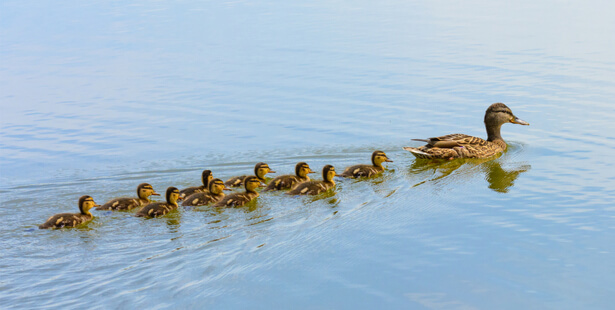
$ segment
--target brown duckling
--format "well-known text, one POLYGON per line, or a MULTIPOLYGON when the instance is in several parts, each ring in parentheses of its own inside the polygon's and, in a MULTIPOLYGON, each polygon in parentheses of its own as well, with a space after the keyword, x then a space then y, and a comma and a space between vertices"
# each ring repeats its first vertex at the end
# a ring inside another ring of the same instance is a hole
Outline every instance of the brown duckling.
POLYGON ((166 202, 161 202, 151 203, 145 206, 135 213, 137 217, 156 217, 163 216, 170 212, 174 210, 178 207, 177 201, 182 199, 179 196, 179 190, 174 187, 169 187, 166 191, 166 202))
POLYGON ((340 176, 345 177, 353 178, 364 177, 370 177, 380 173, 384 171, 384 167, 382 165, 383 162, 394 162, 389 159, 385 153, 377 150, 373 152, 371 157, 372 165, 354 165, 346 168, 340 176))
POLYGON ((245 192, 241 193, 234 193, 226 196, 221 200, 214 205, 214 207, 239 207, 244 205, 248 203, 259 196, 259 192, 256 192, 256 188, 266 186, 255 176, 249 176, 244 179, 245 192))
POLYGON ((160 194, 156 193, 151 185, 147 183, 142 183, 137 186, 137 198, 119 198, 113 199, 109 201, 101 206, 96 207, 96 210, 130 210, 134 208, 143 206, 150 203, 149 196, 154 195, 159 196, 160 194))
POLYGON ((200 193, 205 192, 207 191, 209 187, 209 183, 213 178, 213 176, 211 170, 203 170, 201 179, 203 185, 201 186, 189 187, 181 190, 180 193, 180 198, 184 198, 191 195, 195 193, 200 193))
POLYGON ((223 192, 225 190, 232 190, 225 186, 224 182, 220 179, 214 179, 209 182, 209 188, 207 192, 195 193, 185 198, 181 206, 201 206, 220 201, 225 195, 223 192))
POLYGON ((285 175, 279 176, 270 181, 268 185, 263 191, 278 190, 289 189, 295 186, 296 184, 310 181, 308 174, 311 173, 316 173, 311 170, 308 164, 304 162, 299 162, 295 167, 295 175, 285 175))
POLYGON ((79 198, 78 203, 80 213, 63 213, 54 215, 49 218, 46 222, 39 226, 40 229, 57 228, 70 227, 74 227, 92 220, 94 216, 89 212, 91 208, 99 206, 94 202, 93 197, 86 195, 79 198))
MULTIPOLYGON (((265 175, 268 173, 275 173, 275 171, 271 170, 267 164, 263 162, 261 162, 256 164, 254 170, 254 174, 258 179, 260 181, 266 184, 265 175)), ((225 185, 229 187, 237 187, 243 184, 244 179, 249 176, 246 175, 241 176, 233 177, 225 181, 225 185)))
POLYGON ((312 181, 300 183, 293 188, 285 194, 292 195, 316 195, 327 191, 335 186, 335 183, 333 179, 336 175, 335 168, 331 165, 324 166, 322 171, 323 179, 322 181, 312 181))
POLYGON ((506 150, 507 146, 500 133, 501 126, 506 123, 511 123, 523 125, 528 125, 530 124, 516 117, 512 112, 509 107, 502 103, 494 103, 486 110, 484 120, 485 125, 488 137, 487 140, 463 134, 453 134, 426 139, 413 139, 411 140, 427 142, 426 145, 419 147, 404 147, 404 149, 410 152, 418 158, 423 159, 443 159, 466 158, 487 158, 498 154, 506 150))

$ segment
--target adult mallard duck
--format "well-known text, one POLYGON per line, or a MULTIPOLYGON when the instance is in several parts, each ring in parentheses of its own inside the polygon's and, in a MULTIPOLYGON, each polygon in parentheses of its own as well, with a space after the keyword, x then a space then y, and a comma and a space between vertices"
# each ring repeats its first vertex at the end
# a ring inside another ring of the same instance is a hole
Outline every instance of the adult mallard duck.
POLYGON ((147 183, 142 183, 137 186, 137 198, 119 198, 113 199, 109 201, 101 206, 96 207, 96 210, 130 210, 137 207, 140 207, 149 203, 150 203, 149 196, 154 195, 159 196, 160 194, 156 193, 151 185, 147 183))
POLYGON ((266 186, 255 176, 247 176, 243 181, 245 188, 245 192, 241 193, 234 193, 226 196, 221 200, 214 205, 214 207, 239 207, 244 205, 251 201, 259 196, 259 192, 256 192, 256 188, 266 186))
POLYGON ((372 165, 356 165, 348 167, 343 172, 340 176, 345 177, 355 178, 360 177, 370 177, 380 173, 384 171, 384 167, 382 165, 383 162, 394 162, 389 159, 385 153, 377 150, 373 152, 371 157, 372 165))
POLYGON ((213 176, 211 170, 203 170, 201 179, 203 185, 201 186, 189 187, 181 190, 180 193, 180 198, 184 198, 193 194, 196 193, 206 192, 207 191, 209 187, 209 183, 213 178, 213 176))
POLYGON ((278 190, 289 189, 293 187, 297 184, 310 181, 308 174, 311 173, 316 173, 311 170, 308 164, 304 162, 299 162, 295 167, 295 175, 285 175, 279 176, 270 181, 268 185, 263 191, 278 190))
MULTIPOLYGON (((265 162, 261 162, 256 164, 254 170, 254 174, 258 179, 260 181, 266 184, 265 175, 268 173, 275 173, 275 171, 271 170, 269 166, 265 162)), ((249 176, 247 174, 242 176, 232 177, 225 182, 225 185, 229 187, 237 187, 243 184, 244 180, 249 176)))
POLYGON ((333 179, 336 175, 335 168, 331 165, 324 166, 322 171, 323 179, 322 181, 312 181, 300 183, 288 192, 286 193, 289 195, 316 195, 327 191, 335 186, 335 183, 333 179))
POLYGON ((179 190, 174 187, 168 187, 166 193, 165 197, 167 202, 150 203, 139 210, 136 214, 137 217, 156 217, 163 216, 170 212, 174 210, 178 207, 177 201, 182 199, 179 196, 179 190))
POLYGON ((49 218, 46 222, 39 226, 40 229, 57 228, 70 227, 74 227, 87 222, 93 219, 93 215, 88 211, 92 208, 97 206, 92 197, 87 195, 86 195, 79 198, 78 203, 80 213, 67 213, 57 214, 49 218))
POLYGON ((214 179, 209 182, 209 189, 205 192, 195 193, 185 198, 183 202, 182 201, 182 206, 201 206, 220 201, 225 195, 223 192, 225 190, 232 190, 225 186, 224 182, 220 179, 214 179))
POLYGON ((427 142, 427 144, 417 148, 411 146, 402 148, 410 152, 418 158, 425 159, 443 159, 466 158, 485 158, 490 157, 506 150, 507 146, 500 133, 501 126, 506 123, 511 123, 523 125, 528 125, 530 124, 516 117, 512 112, 509 107, 502 103, 493 103, 486 111, 484 121, 488 137, 487 140, 463 134, 453 134, 426 139, 412 139, 415 141, 420 141, 427 142))

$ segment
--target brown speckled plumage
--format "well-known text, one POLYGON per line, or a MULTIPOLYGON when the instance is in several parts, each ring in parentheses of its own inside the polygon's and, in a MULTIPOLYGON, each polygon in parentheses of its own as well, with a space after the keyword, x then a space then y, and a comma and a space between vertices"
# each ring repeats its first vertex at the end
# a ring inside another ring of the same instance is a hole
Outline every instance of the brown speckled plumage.
MULTIPOLYGON (((254 170, 254 174, 258 179, 260 181, 266 184, 265 175, 268 173, 275 173, 275 171, 271 170, 268 164, 261 162, 256 164, 254 170)), ((238 187, 244 184, 244 180, 250 176, 246 175, 241 176, 233 177, 229 179, 224 184, 229 187, 238 187)))
POLYGON ((259 196, 259 193, 255 191, 256 188, 266 186, 255 176, 249 176, 244 179, 245 192, 231 194, 224 197, 218 202, 213 207, 239 207, 244 205, 248 203, 259 196))
POLYGON ((87 222, 93 219, 93 215, 88 211, 93 207, 97 207, 92 197, 86 195, 79 198, 78 206, 79 204, 80 213, 63 213, 52 216, 44 223, 39 226, 40 229, 57 228, 70 227, 74 227, 87 222))
POLYGON ((129 210, 146 205, 150 203, 149 196, 152 195, 160 195, 155 192, 150 184, 146 183, 142 183, 137 186, 137 198, 119 198, 113 199, 109 201, 101 206, 96 207, 96 210, 129 210))
POLYGON ((382 165, 383 162, 392 162, 383 151, 373 151, 371 159, 373 165, 364 165, 366 164, 358 165, 354 165, 346 168, 340 176, 345 177, 353 178, 364 177, 371 177, 376 175, 384 171, 384 167, 382 165))
POLYGON ((295 167, 295 175, 285 175, 279 176, 270 181, 268 185, 264 191, 279 190, 289 189, 300 183, 311 181, 308 175, 310 173, 315 173, 310 168, 308 164, 304 162, 299 162, 295 167))
POLYGON ((198 186, 190 187, 183 189, 180 192, 180 198, 184 198, 193 194, 198 193, 203 193, 208 191, 209 185, 209 184, 213 178, 213 174, 212 174, 211 170, 205 170, 202 172, 202 176, 201 178, 203 186, 198 186))
POLYGON ((156 217, 163 216, 169 213, 174 210, 178 208, 177 200, 182 200, 179 196, 179 190, 174 187, 169 187, 166 192, 166 202, 151 203, 145 206, 135 213, 137 217, 156 217))
POLYGON ((289 195, 316 195, 325 192, 334 187, 335 187, 335 183, 333 179, 336 175, 334 167, 330 165, 323 166, 323 181, 312 181, 300 183, 288 192, 286 193, 289 195))
POLYGON ((214 203, 219 201, 225 197, 223 190, 230 190, 225 185, 223 181, 219 179, 215 179, 209 182, 209 189, 205 192, 195 193, 185 198, 183 202, 182 201, 182 206, 200 206, 209 204, 214 203))
POLYGON ((404 149, 410 152, 418 158, 423 159, 443 159, 466 158, 487 158, 498 154, 506 150, 507 146, 506 142, 502 138, 500 132, 501 126, 507 122, 523 125, 528 125, 530 124, 517 118, 505 104, 501 103, 494 103, 486 110, 484 122, 488 136, 487 140, 463 134, 451 134, 443 136, 426 139, 414 139, 412 140, 427 142, 426 145, 419 147, 404 147, 404 149))

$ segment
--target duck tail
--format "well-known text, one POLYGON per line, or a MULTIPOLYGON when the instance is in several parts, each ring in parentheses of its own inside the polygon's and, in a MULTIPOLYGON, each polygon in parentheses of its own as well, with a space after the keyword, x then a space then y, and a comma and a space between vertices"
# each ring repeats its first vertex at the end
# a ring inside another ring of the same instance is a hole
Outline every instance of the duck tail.
POLYGON ((411 152, 414 156, 418 158, 427 159, 432 158, 432 155, 428 153, 422 151, 416 148, 412 147, 403 147, 404 150, 411 152))

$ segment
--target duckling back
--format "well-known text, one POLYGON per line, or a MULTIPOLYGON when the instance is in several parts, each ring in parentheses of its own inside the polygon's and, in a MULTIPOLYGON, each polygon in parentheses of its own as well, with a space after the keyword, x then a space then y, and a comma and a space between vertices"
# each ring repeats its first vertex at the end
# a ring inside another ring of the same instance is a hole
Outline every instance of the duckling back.
POLYGON ((93 215, 89 215, 78 213, 64 213, 58 214, 52 216, 44 223, 39 226, 40 229, 58 228, 69 227, 74 227, 89 221, 93 218, 93 215))

